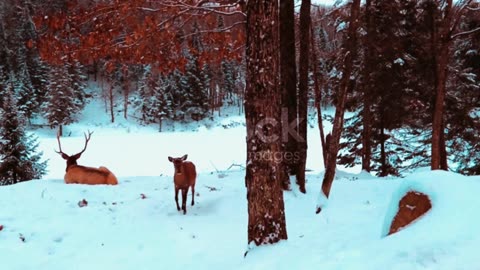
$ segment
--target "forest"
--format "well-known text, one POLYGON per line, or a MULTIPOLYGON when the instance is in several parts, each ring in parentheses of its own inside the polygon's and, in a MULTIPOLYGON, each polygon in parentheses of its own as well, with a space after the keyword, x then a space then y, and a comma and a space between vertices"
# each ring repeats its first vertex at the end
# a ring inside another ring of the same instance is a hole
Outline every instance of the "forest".
MULTIPOLYGON (((0 2, 0 161, 0 181, 4 185, 42 177, 47 165, 40 160, 35 136, 27 132, 44 125, 57 130, 61 137, 63 127, 76 122, 86 104, 94 98, 102 99, 113 123, 117 112, 122 111, 122 118, 132 118, 142 125, 157 125, 160 132, 165 121, 185 123, 221 115, 223 106, 236 106, 245 116, 247 133, 265 136, 248 136, 246 141, 247 155, 245 182, 249 204, 249 241, 259 245, 287 238, 281 191, 297 189, 304 194, 307 153, 307 119, 317 117, 325 170, 321 193, 328 199, 337 165, 361 166, 362 170, 381 177, 400 176, 419 167, 429 167, 433 170, 448 170, 467 175, 480 175, 480 3, 476 0, 365 0, 338 1, 334 6, 329 6, 307 0, 254 1, 146 0, 8 0, 0 2), (281 153, 299 158, 286 158, 279 162, 258 157, 265 153, 281 153), (102 96, 91 96, 87 86, 93 82, 102 86, 102 96), (333 117, 322 113, 327 107, 336 109, 333 117), (334 126, 329 134, 323 127, 327 120, 334 126), (290 125, 287 135, 280 122, 290 125), (260 122, 270 118, 277 122, 260 122), (289 175, 293 176, 295 183, 290 183, 289 175)), ((323 204, 318 204, 317 213, 321 212, 323 204)))

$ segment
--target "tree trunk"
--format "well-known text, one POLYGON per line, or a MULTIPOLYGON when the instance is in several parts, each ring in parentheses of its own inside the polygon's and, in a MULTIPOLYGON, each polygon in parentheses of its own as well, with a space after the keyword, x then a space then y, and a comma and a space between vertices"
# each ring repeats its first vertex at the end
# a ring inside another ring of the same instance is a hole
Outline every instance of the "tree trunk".
MULTIPOLYGON (((435 14, 443 14, 443 17, 439 25, 436 24, 435 16, 432 14, 432 28, 431 47, 434 55, 435 73, 435 97, 432 126, 431 170, 435 170, 439 169, 444 170, 448 170, 447 153, 445 138, 445 125, 444 121, 446 89, 446 85, 448 74, 448 66, 450 55, 450 48, 454 39, 460 36, 461 33, 453 34, 458 26, 461 17, 468 8, 472 0, 462 1, 457 2, 461 5, 453 6, 453 0, 445 0, 444 3, 440 3, 437 8, 441 10, 435 10, 435 14)), ((472 34, 473 32, 468 33, 472 34)))
MULTIPOLYGON (((453 18, 454 14, 453 5, 453 0, 446 0, 443 10, 444 17, 443 17, 440 25, 432 24, 431 46, 434 54, 435 74, 435 98, 432 125, 431 168, 433 170, 441 169, 446 170, 447 169, 445 142, 441 143, 444 138, 444 105, 446 93, 447 70, 448 66, 451 41, 452 41, 451 35, 454 27, 453 18)), ((435 22, 435 17, 433 17, 433 22, 435 22)))
POLYGON ((371 13, 371 0, 366 0, 365 16, 367 33, 366 36, 365 58, 364 79, 364 83, 362 87, 363 91, 362 95, 363 99, 363 105, 364 107, 362 113, 363 122, 362 141, 362 170, 370 173, 371 167, 371 135, 372 131, 371 92, 371 74, 373 71, 372 61, 375 56, 374 53, 373 42, 375 27, 371 13))
POLYGON ((108 96, 109 100, 109 104, 111 117, 111 121, 113 124, 115 119, 114 114, 114 109, 113 86, 114 85, 110 84, 109 89, 108 96))
POLYGON ((310 14, 311 4, 311 0, 302 0, 300 11, 300 44, 299 67, 299 98, 298 102, 299 128, 299 133, 301 140, 297 142, 299 154, 298 168, 296 177, 297 184, 299 185, 299 189, 302 193, 306 193, 305 182, 305 176, 307 153, 307 133, 308 111, 308 94, 309 78, 308 74, 309 70, 309 59, 310 55, 309 51, 310 37, 310 29, 311 19, 310 14))
MULTIPOLYGON (((442 170, 448 171, 447 153, 446 149, 445 132, 442 132, 441 134, 440 143, 440 147, 441 151, 440 153, 441 163, 440 165, 442 170)), ((444 131, 444 125, 442 125, 442 131, 444 131)))
POLYGON ((247 163, 245 182, 247 189, 248 211, 248 243, 258 245, 275 243, 287 237, 282 185, 282 179, 284 172, 284 162, 276 162, 277 153, 283 153, 281 143, 281 128, 279 120, 281 116, 281 97, 279 79, 279 72, 278 1, 259 0, 257 1, 248 1, 246 11, 246 34, 247 38, 246 57, 246 80, 245 111, 247 134, 247 163))
POLYGON ((321 104, 322 93, 321 92, 321 87, 322 83, 320 81, 321 75, 318 69, 318 60, 316 46, 316 42, 313 27, 311 27, 311 56, 313 64, 314 91, 315 97, 315 106, 317 110, 317 120, 319 128, 323 159, 324 167, 327 168, 327 149, 323 124, 321 104))
POLYGON ((62 137, 63 135, 63 125, 61 124, 58 125, 58 129, 57 133, 59 137, 62 137))
POLYGON ((385 148, 385 130, 383 124, 383 115, 380 117, 382 118, 380 126, 380 133, 381 131, 380 138, 380 145, 381 149, 380 158, 380 177, 384 177, 388 175, 387 168, 387 160, 385 148))
MULTIPOLYGON (((286 117, 282 115, 283 126, 290 125, 290 123, 294 123, 294 130, 298 130, 297 103, 297 82, 295 36, 295 34, 294 0, 280 0, 280 75, 281 81, 282 107, 287 113, 286 117)), ((285 145, 285 153, 288 153, 294 156, 297 151, 297 140, 288 134, 286 138, 282 138, 285 145)), ((296 175, 298 164, 297 160, 293 158, 284 160, 287 166, 288 174, 292 175, 296 175)), ((288 176, 284 185, 284 189, 286 190, 290 189, 290 182, 288 176)))
POLYGON ((124 119, 127 119, 128 117, 128 107, 129 89, 129 81, 128 76, 129 78, 128 69, 128 68, 125 64, 122 68, 123 78, 123 84, 124 102, 124 119))
MULTIPOLYGON (((444 105, 446 93, 446 82, 449 51, 449 44, 447 43, 442 45, 436 57, 436 71, 435 97, 432 128, 432 151, 431 168, 432 170, 443 169, 441 164, 446 164, 446 154, 445 157, 445 161, 442 157, 442 152, 446 153, 446 149, 442 149, 442 139, 444 136, 444 105)), ((443 147, 445 147, 444 142, 443 147)))
MULTIPOLYGON (((356 32, 357 32, 360 7, 360 0, 353 0, 349 22, 349 26, 344 47, 345 53, 342 74, 343 74, 338 89, 338 98, 333 125, 331 138, 328 145, 328 159, 321 190, 324 196, 328 198, 335 175, 337 154, 338 155, 340 139, 343 127, 345 106, 347 95, 347 90, 349 83, 354 61, 356 56, 357 42, 356 32)), ((317 205, 316 214, 320 213, 323 205, 317 205)))

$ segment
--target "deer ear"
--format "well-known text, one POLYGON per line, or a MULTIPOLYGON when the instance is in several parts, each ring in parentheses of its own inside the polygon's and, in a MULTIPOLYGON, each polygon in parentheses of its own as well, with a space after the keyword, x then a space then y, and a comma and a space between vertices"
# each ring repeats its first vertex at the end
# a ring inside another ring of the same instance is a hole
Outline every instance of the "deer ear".
POLYGON ((169 156, 168 159, 170 162, 173 162, 173 158, 169 156))
POLYGON ((62 153, 61 153, 62 158, 66 160, 70 157, 66 154, 62 153))
POLYGON ((76 159, 75 160, 80 158, 82 153, 77 153, 79 154, 76 154, 70 157, 72 158, 76 159))
POLYGON ((181 157, 182 161, 185 161, 187 159, 188 155, 187 154, 181 157))

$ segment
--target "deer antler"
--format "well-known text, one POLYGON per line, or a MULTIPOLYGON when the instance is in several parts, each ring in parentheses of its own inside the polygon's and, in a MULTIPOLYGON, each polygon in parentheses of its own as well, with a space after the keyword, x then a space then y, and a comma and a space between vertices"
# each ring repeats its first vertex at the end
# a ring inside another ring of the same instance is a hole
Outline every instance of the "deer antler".
POLYGON ((66 155, 62 150, 61 146, 60 137, 60 131, 58 131, 57 134, 57 140, 59 148, 59 151, 57 151, 55 150, 56 153, 66 155))
MULTIPOLYGON (((85 141, 84 147, 82 151, 76 154, 76 155, 80 155, 86 150, 87 146, 92 134, 93 134, 93 130, 92 132, 88 131, 88 136, 87 133, 84 133, 85 141)), ((56 153, 69 156, 63 152, 61 147, 60 136, 60 132, 57 132, 57 140, 59 148, 59 151, 57 151, 55 150, 56 153)))
POLYGON ((91 137, 92 133, 93 135, 93 130, 92 132, 88 131, 88 136, 85 132, 84 134, 85 140, 85 144, 83 150, 77 154, 76 155, 82 154, 86 149, 89 141, 91 137))

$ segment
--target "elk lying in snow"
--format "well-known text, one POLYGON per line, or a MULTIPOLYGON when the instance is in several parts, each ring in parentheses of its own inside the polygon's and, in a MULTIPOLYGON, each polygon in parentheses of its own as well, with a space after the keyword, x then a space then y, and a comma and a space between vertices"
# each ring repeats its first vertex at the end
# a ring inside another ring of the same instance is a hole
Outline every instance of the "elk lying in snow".
POLYGON ((187 155, 177 158, 168 157, 168 160, 174 164, 174 175, 175 195, 175 199, 178 211, 183 210, 184 214, 186 214, 186 203, 188 190, 190 186, 192 191, 192 197, 191 204, 193 207, 194 203, 195 192, 196 172, 195 165, 189 161, 184 161, 187 159, 187 155), (180 189, 182 192, 182 208, 180 208, 178 201, 178 193, 180 189))
POLYGON ((85 133, 85 142, 84 149, 80 152, 74 155, 70 156, 64 153, 61 148, 60 137, 57 133, 57 138, 59 149, 59 151, 55 151, 62 156, 62 158, 66 160, 67 165, 66 169, 66 173, 64 177, 65 183, 70 184, 76 183, 77 184, 87 184, 91 185, 100 184, 104 184, 117 185, 118 183, 117 179, 113 173, 109 171, 106 167, 102 167, 96 168, 77 165, 77 161, 80 157, 82 153, 86 150, 88 143, 93 132, 89 132, 87 137, 85 133))

